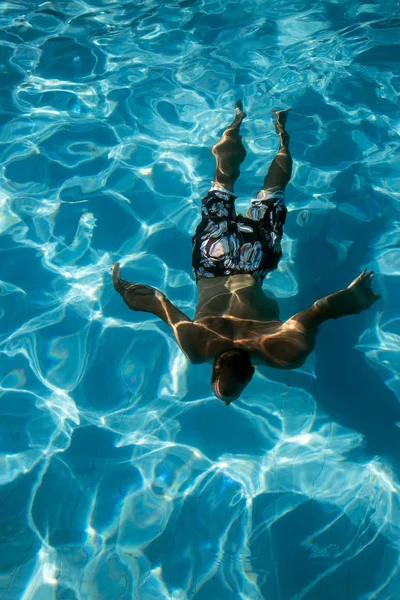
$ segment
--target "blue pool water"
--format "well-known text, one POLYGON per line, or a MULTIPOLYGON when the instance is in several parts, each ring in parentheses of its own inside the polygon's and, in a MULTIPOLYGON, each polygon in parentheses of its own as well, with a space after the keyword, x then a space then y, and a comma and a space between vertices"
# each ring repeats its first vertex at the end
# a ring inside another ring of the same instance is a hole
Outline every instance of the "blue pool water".
POLYGON ((183 0, 179 2, 76 0, 38 3, 6 0, 0 11, 0 248, 0 382, 0 598, 6 600, 189 600, 339 600, 400 599, 400 428, 399 293, 400 259, 398 157, 400 127, 398 118, 400 14, 395 0, 360 4, 350 0, 215 2, 211 0, 183 0), (309 305, 317 298, 348 285, 365 266, 376 271, 375 287, 383 299, 366 313, 322 325, 317 348, 301 370, 282 372, 260 367, 241 400, 227 408, 211 395, 209 365, 191 366, 175 344, 165 324, 148 314, 130 312, 111 286, 110 267, 120 259, 125 278, 159 287, 185 312, 193 317, 197 291, 191 269, 191 238, 215 167, 210 149, 230 121, 235 98, 242 98, 248 115, 242 130, 248 154, 236 187, 238 209, 243 211, 259 186, 278 145, 269 110, 292 106, 288 125, 296 168, 287 191, 288 216, 284 240, 284 259, 263 287, 279 300, 284 319, 309 305))

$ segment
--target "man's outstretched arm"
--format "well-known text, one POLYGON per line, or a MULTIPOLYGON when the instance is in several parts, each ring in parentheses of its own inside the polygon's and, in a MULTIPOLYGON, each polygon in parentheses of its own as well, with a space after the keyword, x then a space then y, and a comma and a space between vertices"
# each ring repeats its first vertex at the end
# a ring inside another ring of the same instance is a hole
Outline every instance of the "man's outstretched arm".
POLYGON ((202 332, 200 326, 192 322, 190 318, 171 303, 165 294, 158 290, 152 287, 147 285, 129 282, 121 278, 119 263, 114 263, 112 270, 112 277, 114 288, 122 297, 129 308, 135 311, 149 312, 155 315, 161 319, 172 328, 176 341, 191 362, 203 362, 198 354, 200 347, 200 342, 199 337, 202 332))
POLYGON ((301 324, 308 331, 314 330, 323 322, 328 319, 336 319, 347 315, 358 314, 365 310, 374 304, 381 296, 374 293, 372 289, 372 280, 374 276, 373 271, 369 271, 366 268, 348 287, 318 300, 309 308, 291 317, 284 325, 294 325, 294 322, 301 324))

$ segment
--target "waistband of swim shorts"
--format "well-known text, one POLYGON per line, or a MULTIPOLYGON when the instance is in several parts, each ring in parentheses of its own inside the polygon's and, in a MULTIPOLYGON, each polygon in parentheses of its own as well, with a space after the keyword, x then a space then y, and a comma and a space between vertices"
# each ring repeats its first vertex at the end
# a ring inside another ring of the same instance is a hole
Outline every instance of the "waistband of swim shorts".
POLYGON ((263 191, 262 196, 252 199, 251 200, 252 203, 258 203, 264 201, 264 200, 277 199, 283 200, 285 195, 283 190, 277 190, 273 192, 271 192, 263 191))

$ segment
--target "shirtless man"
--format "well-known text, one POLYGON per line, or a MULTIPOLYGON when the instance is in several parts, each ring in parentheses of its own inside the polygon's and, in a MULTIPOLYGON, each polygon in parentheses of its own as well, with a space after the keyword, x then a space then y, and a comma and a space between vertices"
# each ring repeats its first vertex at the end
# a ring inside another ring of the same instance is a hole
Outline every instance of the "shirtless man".
POLYGON ((202 219, 193 238, 193 267, 200 295, 193 321, 170 302, 163 292, 146 285, 121 280, 119 264, 114 263, 112 274, 114 286, 131 310, 153 313, 170 326, 181 349, 192 363, 214 362, 211 383, 214 394, 228 405, 239 397, 254 374, 253 364, 261 364, 282 369, 290 369, 300 367, 314 348, 319 325, 326 320, 359 313, 368 308, 381 297, 371 289, 373 272, 365 269, 348 287, 316 301, 313 305, 283 322, 279 318, 279 307, 275 300, 267 297, 262 290, 262 283, 266 273, 276 268, 282 255, 281 241, 287 210, 283 202, 285 189, 290 179, 292 168, 292 159, 289 149, 290 139, 285 127, 288 111, 274 111, 276 132, 280 139, 280 149, 271 164, 261 189, 244 216, 235 214, 234 184, 240 173, 239 167, 246 155, 239 132, 242 121, 246 117, 240 100, 235 104, 235 118, 211 151, 216 159, 216 169, 212 187, 202 202, 202 219))

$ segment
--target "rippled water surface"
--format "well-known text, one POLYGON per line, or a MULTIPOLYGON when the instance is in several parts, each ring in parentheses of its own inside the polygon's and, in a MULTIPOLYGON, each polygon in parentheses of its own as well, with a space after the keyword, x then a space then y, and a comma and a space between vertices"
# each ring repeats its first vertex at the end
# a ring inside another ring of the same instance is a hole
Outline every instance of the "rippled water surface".
POLYGON ((0 4, 0 249, 0 370, 1 392, 0 417, 0 598, 6 600, 158 600, 400 599, 400 494, 399 224, 398 117, 400 16, 397 2, 279 1, 222 2, 190 0, 172 3, 96 1, 21 2, 17 0, 0 4), (175 344, 166 325, 149 314, 130 312, 111 286, 110 267, 120 259, 125 278, 159 287, 186 313, 193 316, 198 293, 191 270, 191 240, 215 164, 210 149, 232 117, 234 99, 242 97, 248 116, 242 128, 247 155, 237 187, 239 210, 244 210, 261 183, 278 144, 269 110, 292 106, 288 125, 296 168, 287 191, 288 216, 284 240, 284 260, 263 287, 279 299, 283 319, 307 306, 317 298, 345 286, 365 267, 374 268, 381 301, 366 313, 322 325, 317 349, 301 370, 282 372, 260 367, 242 399, 227 408, 210 394, 210 365, 191 366, 175 344))

